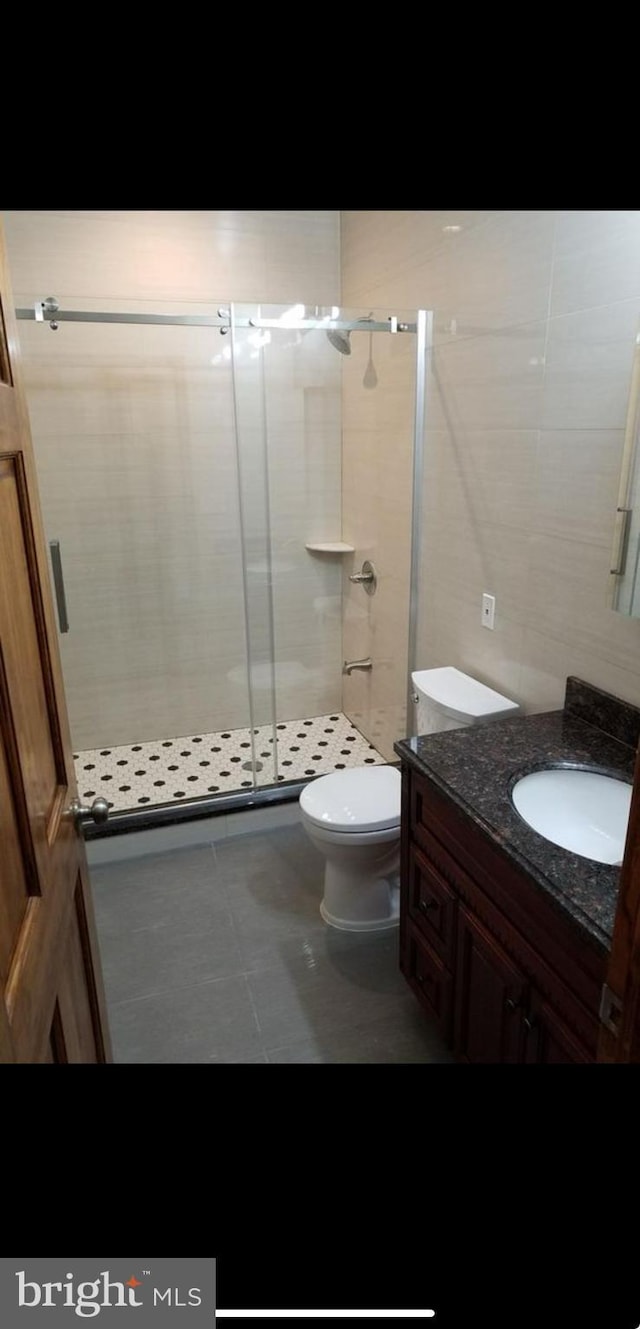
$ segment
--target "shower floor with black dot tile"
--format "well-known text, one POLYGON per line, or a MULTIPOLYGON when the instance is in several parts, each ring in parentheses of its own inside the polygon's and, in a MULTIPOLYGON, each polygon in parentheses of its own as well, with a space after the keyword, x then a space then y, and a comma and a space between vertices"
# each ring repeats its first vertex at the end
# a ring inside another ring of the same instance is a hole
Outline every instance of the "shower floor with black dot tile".
POLYGON ((382 764, 386 761, 342 712, 276 724, 275 731, 272 725, 169 738, 73 753, 80 798, 105 797, 113 811, 124 811, 246 789, 312 777, 363 765, 382 764), (255 782, 252 767, 252 755, 255 759, 255 782))

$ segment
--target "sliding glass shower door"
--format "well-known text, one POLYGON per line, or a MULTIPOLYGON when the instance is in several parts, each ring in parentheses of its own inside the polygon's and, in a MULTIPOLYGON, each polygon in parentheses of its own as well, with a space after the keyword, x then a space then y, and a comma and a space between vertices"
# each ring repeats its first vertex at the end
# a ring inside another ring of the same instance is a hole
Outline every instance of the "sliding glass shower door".
POLYGON ((264 741, 255 752, 257 784, 281 783, 317 773, 317 742, 327 745, 320 719, 341 710, 341 606, 342 564, 339 556, 322 554, 308 547, 341 539, 341 363, 320 326, 305 328, 304 306, 234 305, 230 309, 247 626, 250 704, 254 723, 264 741))
POLYGON ((82 800, 106 795, 115 817, 230 797, 230 806, 261 792, 340 768, 393 759, 392 738, 400 735, 406 677, 416 340, 412 315, 296 305, 199 305, 80 308, 61 293, 55 319, 18 310, 27 391, 47 535, 61 562, 68 617, 59 635, 82 800), (365 558, 378 564, 375 597, 351 580, 365 558), (344 658, 363 657, 355 673, 343 670, 344 658))
POLYGON ((250 694, 255 723, 271 727, 263 750, 274 749, 275 764, 256 773, 258 782, 303 780, 344 767, 394 760, 393 741, 406 733, 410 619, 413 471, 422 454, 413 437, 423 429, 422 398, 417 385, 424 384, 425 314, 415 312, 242 304, 229 309, 232 349, 243 542, 250 694), (362 564, 374 561, 377 571, 375 583, 368 588, 359 580, 362 564))
POLYGON ((241 761, 225 760, 226 734, 249 723, 242 555, 231 361, 217 357, 220 343, 216 310, 191 306, 169 311, 137 304, 130 324, 100 308, 90 322, 67 321, 61 296, 57 331, 44 322, 20 321, 27 392, 47 536, 59 544, 70 627, 60 641, 81 796, 106 795, 116 811, 211 795, 252 780, 251 771, 240 774, 241 761), (205 318, 210 326, 182 324, 179 319, 205 318))

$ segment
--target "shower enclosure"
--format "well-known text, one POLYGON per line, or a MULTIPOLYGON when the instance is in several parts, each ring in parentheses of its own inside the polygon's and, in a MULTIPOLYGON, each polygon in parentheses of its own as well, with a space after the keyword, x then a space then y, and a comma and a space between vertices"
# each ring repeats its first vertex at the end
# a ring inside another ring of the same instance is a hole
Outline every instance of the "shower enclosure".
MULTIPOLYGON (((352 679, 343 673, 344 650, 384 610, 384 581, 394 597, 398 567, 379 567, 378 600, 349 579, 376 553, 378 532, 343 523, 342 498, 346 471, 357 495, 358 441, 387 427, 390 405, 402 398, 404 423, 410 420, 411 467, 420 466, 427 316, 423 313, 253 304, 81 308, 51 297, 18 311, 27 393, 59 619, 60 641, 80 796, 107 798, 114 830, 180 816, 289 796, 310 779, 341 767, 393 760, 392 738, 404 736, 405 685, 384 742, 363 701, 376 684, 376 668, 401 667, 405 681, 412 621, 409 562, 402 572, 406 602, 402 642, 394 634, 402 662, 373 657, 372 677, 352 679), (347 430, 353 443, 348 463, 342 447, 347 430)), ((411 534, 412 468, 404 486, 407 552, 411 534)), ((397 432, 388 439, 389 462, 400 445, 397 432)))

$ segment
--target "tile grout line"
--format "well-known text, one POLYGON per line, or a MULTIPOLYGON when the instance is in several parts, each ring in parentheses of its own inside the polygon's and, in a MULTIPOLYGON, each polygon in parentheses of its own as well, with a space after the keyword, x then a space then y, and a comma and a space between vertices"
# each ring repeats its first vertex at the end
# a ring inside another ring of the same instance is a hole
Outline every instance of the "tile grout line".
POLYGON ((266 1047, 264 1047, 262 1026, 260 1023, 254 999, 254 994, 251 990, 251 984, 248 980, 248 970, 244 970, 242 977, 244 978, 244 986, 246 986, 247 991, 251 1004, 251 1009, 254 1014, 255 1023, 263 1053, 266 1053, 266 1047))
POLYGON ((246 974, 241 968, 235 972, 218 978, 206 978, 197 982, 155 989, 147 993, 117 1001, 107 1001, 108 1009, 113 1010, 176 992, 194 991, 199 988, 229 981, 239 978, 246 979, 246 974))

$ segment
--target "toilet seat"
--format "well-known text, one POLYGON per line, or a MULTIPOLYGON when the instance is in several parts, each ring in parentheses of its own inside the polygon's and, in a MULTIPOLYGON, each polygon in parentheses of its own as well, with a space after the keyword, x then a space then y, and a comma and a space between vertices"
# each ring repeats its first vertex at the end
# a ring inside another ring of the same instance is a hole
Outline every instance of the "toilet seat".
POLYGON ((355 836, 366 836, 377 831, 399 830, 401 817, 401 773, 394 767, 381 765, 336 772, 313 780, 302 792, 299 799, 302 812, 312 824, 327 832, 355 836))

